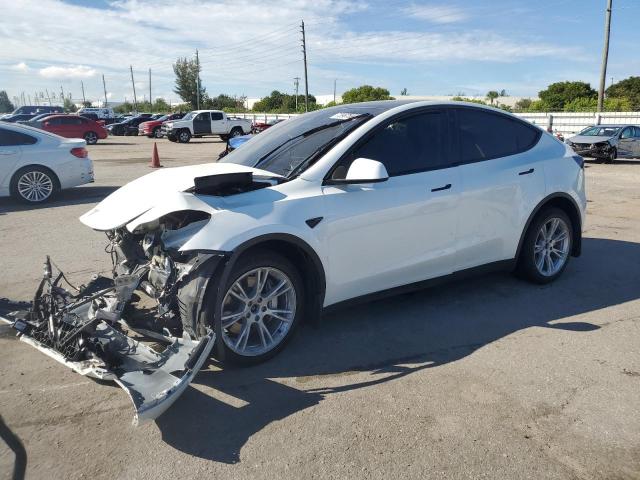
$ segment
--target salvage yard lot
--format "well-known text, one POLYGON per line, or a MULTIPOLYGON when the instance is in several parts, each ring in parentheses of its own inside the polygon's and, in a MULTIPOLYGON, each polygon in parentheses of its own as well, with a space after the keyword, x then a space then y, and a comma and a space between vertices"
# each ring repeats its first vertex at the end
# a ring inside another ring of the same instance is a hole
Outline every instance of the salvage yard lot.
MULTIPOLYGON (((134 413, 126 394, 116 386, 99 384, 75 374, 17 340, 7 328, 0 326, 0 413, 9 429, 22 440, 27 452, 27 478, 482 478, 640 478, 640 177, 639 161, 603 165, 587 162, 588 215, 582 257, 572 259, 565 274, 551 286, 532 286, 503 273, 477 278, 342 310, 327 316, 319 328, 304 326, 284 353, 259 367, 222 369, 213 361, 203 369, 185 395, 159 420, 136 429, 129 424, 134 413)), ((95 167, 97 183, 67 191, 51 204, 33 209, 0 198, 1 296, 27 301, 35 291, 46 253, 77 282, 87 281, 92 274, 111 268, 104 236, 85 227, 76 219, 112 190, 147 172, 153 141, 143 137, 112 137, 89 148, 95 167)), ((186 145, 157 141, 161 163, 167 167, 213 161, 225 145, 214 139, 195 139, 186 145)), ((0 479, 9 478, 15 456, 0 442, 0 479)))

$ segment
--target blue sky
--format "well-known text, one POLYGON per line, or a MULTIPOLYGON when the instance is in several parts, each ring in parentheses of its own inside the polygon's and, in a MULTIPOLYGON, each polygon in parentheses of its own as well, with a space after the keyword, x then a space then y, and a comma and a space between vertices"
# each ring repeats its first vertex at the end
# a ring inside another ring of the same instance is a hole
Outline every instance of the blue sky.
MULTIPOLYGON (((293 77, 303 77, 298 21, 304 18, 307 30, 310 94, 330 94, 336 78, 338 92, 365 83, 386 87, 396 96, 405 86, 412 95, 485 94, 489 89, 505 90, 512 95, 534 95, 551 82, 563 80, 585 80, 596 88, 602 51, 605 0, 493 0, 414 1, 342 0, 282 0, 265 2, 242 0, 20 0, 0 0, 3 19, 0 30, 0 89, 6 89, 10 96, 44 91, 73 93, 74 98, 81 98, 81 80, 88 100, 103 98, 101 75, 105 75, 110 101, 133 97, 128 65, 133 64, 138 97, 149 96, 148 69, 152 69, 152 96, 179 101, 173 92, 172 62, 179 56, 191 56, 198 47, 203 68, 202 81, 210 94, 262 96, 275 89, 293 92, 293 77)), ((640 0, 614 0, 610 58, 606 82, 640 74, 640 58, 637 28, 640 17, 640 0)))

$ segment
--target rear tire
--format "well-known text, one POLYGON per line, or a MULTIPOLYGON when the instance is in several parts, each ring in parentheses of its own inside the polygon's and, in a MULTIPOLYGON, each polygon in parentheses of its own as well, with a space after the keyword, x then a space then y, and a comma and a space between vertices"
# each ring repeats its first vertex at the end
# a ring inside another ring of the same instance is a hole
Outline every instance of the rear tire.
POLYGON ((534 219, 527 230, 518 261, 517 272, 519 276, 531 282, 539 284, 546 284, 555 280, 562 274, 568 263, 572 252, 574 237, 573 226, 567 214, 562 209, 552 207, 543 209, 534 219))
POLYGON ((10 183, 10 191, 13 198, 23 203, 32 205, 46 202, 52 199, 60 191, 60 184, 58 178, 52 171, 47 168, 39 166, 29 166, 19 169, 13 176, 10 183))
POLYGON ((91 131, 87 132, 83 135, 84 140, 86 141, 88 145, 93 145, 97 143, 98 141, 98 136, 95 132, 91 131))
POLYGON ((183 129, 178 133, 177 137, 179 142, 182 143, 187 143, 189 142, 191 138, 191 134, 189 130, 183 129))
POLYGON ((231 131, 229 135, 230 138, 232 138, 243 135, 244 134, 243 130, 239 127, 234 127, 231 131))

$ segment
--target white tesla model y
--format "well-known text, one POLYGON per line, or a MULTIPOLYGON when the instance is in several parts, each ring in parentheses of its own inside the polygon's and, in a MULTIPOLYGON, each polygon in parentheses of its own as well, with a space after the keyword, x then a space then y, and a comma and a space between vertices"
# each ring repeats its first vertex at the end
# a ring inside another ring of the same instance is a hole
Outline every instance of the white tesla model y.
POLYGON ((280 351, 301 321, 317 319, 324 308, 359 299, 416 288, 474 270, 509 269, 535 283, 548 283, 562 274, 571 256, 579 256, 586 203, 582 158, 552 136, 508 113, 475 104, 387 101, 338 106, 305 114, 278 124, 252 138, 216 163, 159 170, 125 185, 80 218, 83 224, 106 233, 113 262, 113 278, 103 279, 100 288, 90 283, 79 293, 60 295, 59 276, 48 274, 40 288, 32 309, 16 327, 40 349, 54 350, 65 362, 82 362, 85 374, 90 359, 132 393, 139 415, 148 419, 169 406, 212 350, 218 358, 243 363, 260 362, 280 351), (174 345, 160 354, 144 351, 123 337, 122 320, 130 329, 174 345), (183 377, 174 384, 166 380, 177 371, 183 377), (58 294, 60 302, 44 301, 58 294), (138 304, 148 306, 136 314, 138 304), (159 378, 157 390, 151 379, 159 378))

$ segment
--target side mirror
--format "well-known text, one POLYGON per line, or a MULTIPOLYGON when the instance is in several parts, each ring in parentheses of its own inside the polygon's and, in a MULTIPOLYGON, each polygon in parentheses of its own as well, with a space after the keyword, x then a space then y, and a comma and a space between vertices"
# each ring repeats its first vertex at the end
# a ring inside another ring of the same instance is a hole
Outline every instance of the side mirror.
POLYGON ((388 180, 389 176, 385 166, 380 162, 375 160, 364 158, 358 158, 351 163, 344 179, 330 179, 328 183, 331 184, 353 184, 376 183, 388 180))

